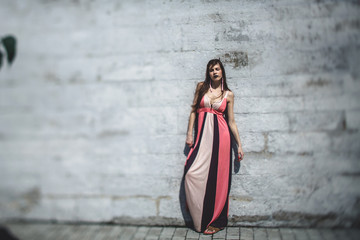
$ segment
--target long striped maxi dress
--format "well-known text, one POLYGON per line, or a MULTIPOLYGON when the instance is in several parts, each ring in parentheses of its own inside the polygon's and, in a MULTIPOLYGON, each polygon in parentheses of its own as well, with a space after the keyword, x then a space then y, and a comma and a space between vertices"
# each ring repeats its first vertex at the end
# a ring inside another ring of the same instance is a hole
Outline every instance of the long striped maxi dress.
POLYGON ((194 224, 195 231, 204 232, 209 225, 216 227, 226 227, 228 222, 229 200, 229 195, 231 183, 231 138, 228 124, 224 117, 224 113, 226 109, 227 101, 226 99, 228 92, 227 90, 224 98, 220 101, 210 104, 210 100, 205 93, 201 101, 197 113, 195 128, 196 140, 187 157, 184 169, 184 173, 185 177, 184 182, 185 187, 186 203, 194 224))

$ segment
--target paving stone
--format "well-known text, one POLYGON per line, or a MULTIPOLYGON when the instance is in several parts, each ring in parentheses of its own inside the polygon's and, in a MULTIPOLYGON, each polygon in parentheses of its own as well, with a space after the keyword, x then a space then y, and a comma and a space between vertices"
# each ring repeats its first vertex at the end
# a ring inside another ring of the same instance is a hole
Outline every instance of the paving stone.
POLYGON ((212 235, 208 235, 202 234, 201 236, 200 234, 199 240, 208 240, 212 239, 212 235))
POLYGON ((162 227, 151 227, 148 233, 148 236, 160 236, 161 233, 163 229, 162 227))
POLYGON ((55 239, 57 235, 58 236, 63 230, 64 229, 60 226, 56 224, 49 224, 49 225, 46 230, 46 234, 45 234, 43 239, 55 239))
POLYGON ((167 240, 172 239, 173 236, 176 228, 174 227, 165 227, 161 233, 159 239, 160 240, 167 240))
POLYGON ((51 239, 55 229, 57 227, 52 224, 42 224, 42 226, 39 226, 38 231, 39 231, 36 238, 37 240, 42 239, 51 239))
POLYGON ((127 227, 123 227, 122 234, 121 232, 120 239, 123 240, 130 240, 135 234, 137 227, 125 226, 127 227))
POLYGON ((114 226, 108 225, 102 225, 99 229, 98 233, 95 237, 94 240, 100 240, 107 239, 112 235, 110 235, 114 226))
POLYGON ((183 228, 176 228, 172 239, 174 240, 178 240, 182 239, 182 240, 186 238, 186 235, 188 230, 189 229, 185 228, 181 227, 183 228))
POLYGON ((295 240, 295 236, 290 228, 281 228, 279 229, 282 239, 285 240, 295 240))
POLYGON ((185 237, 187 233, 188 229, 186 228, 176 228, 173 236, 176 237, 185 237))
POLYGON ((296 240, 309 240, 309 238, 307 232, 305 228, 293 228, 292 231, 294 233, 296 240))
POLYGON ((267 233, 265 228, 256 228, 252 229, 254 230, 254 240, 267 240, 267 233))
POLYGON ((267 231, 267 235, 268 239, 275 240, 281 240, 281 236, 278 228, 267 228, 266 231, 267 231))
POLYGON ((158 240, 159 238, 159 236, 147 236, 146 235, 145 240, 158 240))
POLYGON ((324 238, 322 239, 329 240, 336 240, 337 238, 334 232, 334 230, 328 229, 320 229, 319 231, 321 235, 324 238))
POLYGON ((106 240, 113 240, 117 239, 115 240, 119 239, 121 234, 123 230, 123 227, 119 226, 113 226, 111 231, 109 232, 108 233, 106 240))
MULTIPOLYGON (((60 231, 58 235, 56 236, 55 236, 54 240, 60 240, 67 239, 73 234, 74 230, 72 226, 73 225, 67 224, 65 225, 61 225, 60 229, 58 230, 60 231)), ((82 236, 84 240, 89 239, 83 236, 85 236, 85 235, 85 234, 82 236)), ((91 231, 84 231, 85 233, 89 233, 91 231)))
MULTIPOLYGON (((100 231, 101 226, 93 225, 84 225, 84 228, 82 230, 82 234, 80 239, 89 240, 94 240, 97 235, 99 234, 99 229, 100 231)), ((66 239, 71 238, 67 235, 65 235, 66 239)), ((72 235, 72 233, 69 234, 72 235)))
MULTIPOLYGON (((82 239, 82 238, 87 231, 88 231, 88 227, 85 225, 77 225, 79 226, 75 226, 73 230, 69 236, 68 235, 68 240, 73 240, 82 239)), ((95 240, 97 235, 99 234, 98 229, 101 227, 95 226, 90 226, 92 227, 96 229, 97 230, 92 230, 93 233, 91 238, 95 240)))
POLYGON ((360 237, 360 229, 349 229, 348 231, 349 239, 352 240, 358 240, 360 237))
POLYGON ((159 240, 171 240, 174 238, 171 236, 165 236, 161 237, 160 235, 159 240))
POLYGON ((150 228, 149 227, 141 226, 143 227, 139 227, 134 235, 135 236, 131 239, 134 240, 144 240, 146 238, 148 231, 149 233, 150 228))
POLYGON ((240 228, 238 227, 227 227, 229 228, 223 230, 226 230, 226 239, 239 239, 240 237, 240 228))
MULTIPOLYGON (((348 234, 348 229, 335 229, 334 232, 335 236, 336 234, 337 239, 350 239, 349 232, 348 234)), ((360 237, 360 235, 359 237, 358 240, 360 237)))
POLYGON ((189 229, 186 236, 186 239, 199 239, 200 235, 201 234, 191 229, 189 229))
POLYGON ((26 228, 31 228, 30 232, 28 234, 26 239, 33 240, 46 239, 46 235, 48 235, 47 229, 48 231, 48 226, 47 226, 43 224, 35 224, 37 225, 29 226, 23 226, 26 228))
POLYGON ((148 240, 158 239, 161 233, 163 228, 161 227, 151 227, 149 230, 147 235, 145 239, 148 240))
POLYGON ((184 237, 174 236, 170 239, 175 240, 182 240, 186 238, 184 237))
POLYGON ((310 240, 326 240, 324 239, 323 239, 321 235, 319 230, 317 229, 306 229, 308 235, 310 240))
POLYGON ((240 227, 240 240, 253 240, 254 238, 253 228, 240 227))

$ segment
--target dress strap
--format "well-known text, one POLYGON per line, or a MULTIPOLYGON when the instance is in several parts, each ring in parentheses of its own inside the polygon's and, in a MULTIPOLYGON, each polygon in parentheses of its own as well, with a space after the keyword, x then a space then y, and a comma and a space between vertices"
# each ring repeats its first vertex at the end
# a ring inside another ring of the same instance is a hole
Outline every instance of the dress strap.
POLYGON ((226 98, 228 94, 229 90, 227 90, 225 95, 224 98, 226 98))

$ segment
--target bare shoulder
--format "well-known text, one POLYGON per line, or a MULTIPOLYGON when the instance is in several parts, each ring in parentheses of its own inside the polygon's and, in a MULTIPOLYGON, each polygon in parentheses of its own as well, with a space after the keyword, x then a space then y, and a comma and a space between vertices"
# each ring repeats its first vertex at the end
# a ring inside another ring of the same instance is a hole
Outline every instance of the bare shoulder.
POLYGON ((229 100, 233 100, 234 98, 234 93, 230 90, 228 90, 228 95, 227 95, 229 99, 229 100))

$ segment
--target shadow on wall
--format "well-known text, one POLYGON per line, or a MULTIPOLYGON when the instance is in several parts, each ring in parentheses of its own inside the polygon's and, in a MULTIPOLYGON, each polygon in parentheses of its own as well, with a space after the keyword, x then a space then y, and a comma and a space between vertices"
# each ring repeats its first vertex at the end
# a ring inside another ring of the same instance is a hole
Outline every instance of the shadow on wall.
POLYGON ((12 234, 12 232, 5 226, 0 225, 0 239, 3 240, 19 240, 19 238, 18 238, 12 234))
POLYGON ((0 69, 2 68, 3 62, 4 52, 3 54, 2 48, 6 49, 5 50, 6 58, 9 65, 11 65, 16 55, 16 38, 13 36, 9 35, 2 38, 1 37, 0 54, 0 69))
MULTIPOLYGON (((186 206, 186 202, 185 187, 184 183, 185 177, 185 166, 184 168, 184 173, 181 181, 179 193, 179 199, 180 207, 182 214, 186 227, 193 229, 195 231, 192 219, 190 214, 186 206)), ((238 173, 240 169, 240 161, 237 160, 238 155, 237 151, 237 147, 235 139, 233 135, 230 130, 231 140, 231 145, 233 154, 232 153, 230 157, 231 160, 233 155, 236 156, 235 157, 233 161, 234 163, 234 173, 238 173)), ((185 144, 184 151, 183 151, 185 156, 187 157, 190 151, 190 147, 189 146, 185 144)), ((194 136, 194 144, 195 142, 196 136, 194 136)))
MULTIPOLYGON (((185 185, 184 186, 185 176, 185 165, 184 167, 184 171, 180 186, 179 197, 179 201, 182 214, 185 224, 187 227, 192 229, 195 231, 192 219, 188 209, 187 210, 186 204, 185 185)), ((186 158, 187 157, 190 151, 190 147, 189 146, 185 144, 184 150, 184 154, 186 158)), ((194 142, 195 144, 196 135, 194 138, 194 142)))

